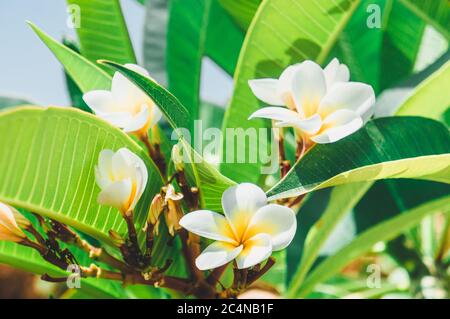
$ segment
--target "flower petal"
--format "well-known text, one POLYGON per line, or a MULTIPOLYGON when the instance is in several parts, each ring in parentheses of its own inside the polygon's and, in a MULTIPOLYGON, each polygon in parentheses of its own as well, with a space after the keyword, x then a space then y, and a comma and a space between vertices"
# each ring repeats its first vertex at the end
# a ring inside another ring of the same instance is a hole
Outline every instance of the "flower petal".
POLYGON ((111 206, 117 208, 123 212, 127 211, 129 209, 128 205, 132 190, 132 183, 130 179, 113 182, 99 193, 98 198, 98 203, 102 205, 111 206))
POLYGON ((278 81, 278 95, 283 99, 284 103, 284 105, 293 108, 292 93, 292 80, 296 70, 301 64, 302 63, 296 63, 298 64, 291 65, 286 68, 282 73, 278 81))
POLYGON ((128 125, 123 128, 124 133, 129 133, 138 131, 144 128, 148 125, 150 119, 149 110, 148 106, 145 104, 143 104, 139 113, 134 116, 132 120, 128 123, 128 125))
POLYGON ((243 234, 247 228, 249 222, 256 211, 267 203, 267 197, 264 191, 256 185, 249 183, 242 183, 229 188, 222 194, 222 205, 225 215, 231 226, 236 236, 240 238, 239 234, 243 234))
POLYGON ((114 112, 118 111, 117 105, 116 105, 113 97, 110 91, 104 90, 95 90, 87 92, 83 95, 83 99, 90 108, 96 113, 107 113, 114 112))
POLYGON ((96 115, 106 121, 112 125, 122 129, 128 125, 129 125, 130 121, 132 121, 133 117, 131 113, 121 112, 117 112, 107 113, 97 112, 96 115))
MULTIPOLYGON (((136 106, 136 104, 141 104, 149 98, 142 90, 127 78, 119 72, 115 72, 112 81, 111 92, 114 98, 120 106, 123 111, 130 110, 136 106)), ((134 71, 146 77, 150 77, 148 72, 143 68, 137 65, 133 64, 125 64, 125 67, 134 71)))
POLYGON ((234 259, 242 252, 243 246, 241 245, 237 247, 231 244, 217 241, 211 244, 197 257, 195 262, 197 267, 201 270, 207 270, 216 268, 226 264, 234 259))
POLYGON ((300 118, 299 114, 296 112, 285 108, 279 107, 265 107, 254 112, 248 119, 257 118, 262 118, 269 119, 277 121, 275 124, 276 127, 295 127, 300 129, 310 134, 314 134, 318 132, 321 127, 322 123, 321 117, 316 114, 309 118, 304 120, 300 118))
POLYGON ((261 208, 256 212, 251 221, 245 237, 252 237, 260 233, 270 234, 273 252, 287 247, 294 237, 297 227, 296 217, 294 211, 290 208, 276 204, 270 204, 261 208))
POLYGON ((351 110, 359 114, 357 115, 370 117, 373 112, 373 106, 375 102, 375 95, 372 87, 366 84, 357 82, 349 82, 345 83, 341 82, 334 85, 322 100, 319 107, 319 112, 322 116, 324 118, 336 110, 345 109, 351 110))
POLYGON ((110 178, 112 175, 112 157, 114 156, 114 152, 113 151, 108 149, 105 149, 100 152, 98 160, 98 164, 96 172, 96 176, 97 182, 101 188, 103 184, 109 184, 111 179, 110 178))
POLYGON ((348 68, 345 64, 341 64, 337 58, 335 58, 325 67, 324 71, 327 85, 327 91, 330 90, 333 85, 340 82, 348 82, 350 78, 350 73, 348 68))
POLYGON ((191 232, 200 236, 215 240, 231 243, 237 243, 234 239, 232 231, 226 218, 222 215, 215 212, 210 211, 206 210, 199 210, 187 214, 182 217, 179 222, 181 226, 191 232))
POLYGON ((153 104, 152 108, 151 106, 151 112, 150 119, 151 117, 150 123, 150 127, 152 127, 162 118, 163 114, 159 108, 156 104, 153 104))
POLYGON ((236 259, 237 265, 239 269, 243 269, 251 267, 267 259, 271 255, 272 251, 271 237, 267 234, 257 234, 245 242, 244 248, 236 259))
POLYGON ((326 84, 325 75, 321 67, 313 61, 306 61, 296 68, 292 78, 291 88, 294 101, 298 112, 305 118, 309 117, 316 113, 319 102, 326 93, 326 84))
POLYGON ((274 79, 257 79, 253 80, 249 80, 248 83, 254 95, 260 100, 270 105, 283 106, 284 104, 277 90, 278 84, 278 80, 274 79))
POLYGON ((338 110, 327 117, 324 121, 324 125, 325 129, 319 134, 310 138, 315 142, 322 144, 335 142, 347 136, 352 134, 362 127, 364 123, 362 118, 354 112, 349 110, 338 110))

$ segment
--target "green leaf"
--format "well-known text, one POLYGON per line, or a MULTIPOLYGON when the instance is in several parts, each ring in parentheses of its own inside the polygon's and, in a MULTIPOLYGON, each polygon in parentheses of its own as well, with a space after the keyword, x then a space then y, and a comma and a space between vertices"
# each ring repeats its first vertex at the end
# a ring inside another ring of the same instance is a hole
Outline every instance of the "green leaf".
POLYGON ((149 181, 147 188, 136 210, 136 219, 139 226, 147 216, 147 208, 153 196, 161 189, 162 179, 144 150, 125 134, 102 120, 87 113, 70 108, 47 108, 27 107, 10 110, 0 113, 0 133, 2 137, 2 147, 10 151, 0 154, 0 178, 2 182, 0 189, 0 200, 15 206, 21 207, 51 218, 73 227, 97 239, 110 243, 108 233, 110 229, 123 233, 126 228, 122 218, 116 209, 97 204, 98 187, 95 181, 94 170, 100 151, 107 148, 115 150, 125 146, 144 160, 148 169, 149 181))
MULTIPOLYGON (((83 93, 81 90, 72 78, 67 72, 64 72, 66 83, 67 90, 69 94, 71 102, 71 106, 78 108, 81 110, 91 113, 93 113, 89 106, 84 102, 83 98, 83 93)), ((67 39, 63 39, 63 44, 67 47, 78 53, 79 53, 78 46, 74 42, 67 39)))
MULTIPOLYGON (((268 122, 261 120, 254 120, 248 121, 248 117, 263 105, 252 93, 248 85, 248 80, 256 78, 278 77, 288 65, 307 59, 315 60, 320 64, 324 63, 331 49, 360 1, 325 2, 302 0, 292 2, 281 0, 265 0, 259 7, 246 36, 241 52, 235 74, 235 88, 230 106, 227 110, 224 125, 224 132, 226 128, 258 129, 268 127, 268 122)), ((221 170, 224 174, 237 181, 259 182, 261 176, 260 169, 262 162, 240 164, 235 157, 234 163, 222 163, 221 170)), ((266 149, 266 140, 262 140, 247 146, 246 154, 258 154, 258 145, 262 150, 266 149)))
POLYGON ((450 135, 446 127, 440 123, 433 120, 416 117, 390 117, 377 119, 369 122, 357 132, 335 143, 318 145, 312 148, 301 160, 297 162, 288 174, 267 193, 271 200, 280 198, 296 196, 323 188, 352 182, 367 181, 389 178, 414 178, 444 182, 449 182, 450 135))
POLYGON ((243 30, 247 30, 250 25, 253 18, 257 10, 259 5, 261 4, 262 0, 218 0, 220 4, 226 10, 231 14, 236 22, 243 30))
POLYGON ((383 30, 377 27, 371 28, 366 27, 369 14, 367 11, 369 5, 377 5, 381 12, 384 12, 386 0, 362 0, 361 3, 355 11, 346 27, 341 34, 336 45, 336 54, 343 63, 347 64, 350 70, 352 80, 369 84, 373 87, 375 92, 380 92, 379 86, 381 51, 383 35, 383 30))
POLYGON ((43 41, 65 68, 66 71, 83 92, 104 89, 109 90, 111 86, 111 79, 110 75, 91 62, 74 51, 66 47, 52 38, 29 21, 29 24, 42 41, 43 41))
POLYGON ((185 105, 193 119, 199 119, 200 97, 200 82, 203 57, 207 54, 228 72, 233 73, 243 38, 242 33, 232 21, 228 15, 216 1, 210 0, 172 0, 170 4, 170 16, 167 34, 167 66, 169 85, 169 90, 185 105))
POLYGON ((447 214, 450 212, 450 195, 441 199, 435 200, 417 207, 389 220, 381 223, 371 228, 360 235, 348 245, 337 253, 323 261, 306 279, 301 287, 293 286, 289 287, 289 297, 305 297, 313 290, 316 284, 323 282, 335 275, 351 261, 357 258, 370 250, 377 242, 390 240, 418 224, 425 217, 440 212, 447 214))
POLYGON ((384 17, 383 36, 380 65, 381 69, 380 76, 380 89, 383 90, 392 86, 412 73, 414 68, 416 59, 422 42, 422 38, 425 28, 425 23, 399 1, 389 0, 384 11, 384 17))
POLYGON ((67 4, 79 6, 79 18, 80 26, 76 29, 80 42, 82 55, 92 62, 96 62, 99 59, 108 59, 122 64, 129 63, 136 63, 136 59, 122 12, 119 0, 67 0, 67 4))
POLYGON ((400 0, 400 2, 406 6, 421 18, 427 23, 431 25, 441 33, 450 41, 450 8, 447 0, 400 0))
POLYGON ((450 62, 448 62, 421 83, 402 105, 397 111, 397 115, 419 115, 438 120, 440 120, 443 114, 450 107, 450 93, 448 89, 448 84, 450 81, 450 62))
POLYGON ((217 0, 213 0, 210 9, 209 15, 208 30, 205 45, 205 54, 209 57, 221 67, 229 74, 233 74, 235 70, 242 44, 244 40, 244 34, 235 24, 232 19, 219 4, 217 0))
POLYGON ((298 289, 317 258, 323 245, 343 216, 349 213, 371 186, 371 183, 366 183, 353 183, 340 186, 333 188, 327 203, 332 203, 332 205, 328 204, 325 209, 320 218, 309 231, 304 246, 301 260, 291 282, 292 289, 298 289))

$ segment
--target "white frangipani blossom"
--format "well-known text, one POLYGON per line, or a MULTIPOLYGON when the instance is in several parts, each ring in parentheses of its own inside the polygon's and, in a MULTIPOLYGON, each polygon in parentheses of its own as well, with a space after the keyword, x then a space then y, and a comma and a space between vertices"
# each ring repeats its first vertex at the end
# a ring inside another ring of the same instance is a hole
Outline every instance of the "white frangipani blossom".
POLYGON ((14 208, 0 202, 0 240, 15 242, 20 242, 26 238, 25 234, 20 228, 15 218, 15 214, 17 213, 14 208))
POLYGON ((375 96, 372 86, 362 83, 349 81, 350 74, 347 67, 335 58, 323 69, 315 62, 307 61, 290 66, 284 70, 279 79, 258 79, 249 81, 249 85, 256 97, 271 106, 263 108, 253 113, 249 119, 256 118, 274 119, 276 127, 294 127, 298 133, 317 143, 331 143, 339 140, 355 132, 363 126, 373 113, 373 106, 375 102, 375 96))
POLYGON ((183 216, 179 223, 182 227, 195 234, 214 240, 200 255, 196 260, 196 266, 202 271, 219 267, 235 259, 238 267, 242 269, 251 267, 267 259, 273 252, 286 248, 293 239, 297 227, 295 214, 292 209, 276 204, 267 204, 267 198, 263 190, 254 184, 244 183, 231 187, 222 194, 222 204, 225 215, 207 210, 198 210, 183 216))
MULTIPOLYGON (((99 116, 113 125, 122 129, 127 133, 133 133, 137 135, 145 135, 150 127, 153 127, 162 116, 161 112, 152 99, 147 96, 143 91, 119 72, 115 72, 112 81, 111 91, 105 90, 96 90, 88 92, 82 96, 87 105, 99 116)), ((126 67, 145 76, 150 77, 148 72, 140 66, 133 64, 125 64, 126 67)))
POLYGON ((133 210, 144 191, 147 183, 148 177, 147 169, 141 158, 125 148, 121 148, 117 152, 107 149, 101 151, 98 160, 98 165, 95 169, 96 181, 101 189, 98 199, 99 204, 116 207, 123 213, 133 210))

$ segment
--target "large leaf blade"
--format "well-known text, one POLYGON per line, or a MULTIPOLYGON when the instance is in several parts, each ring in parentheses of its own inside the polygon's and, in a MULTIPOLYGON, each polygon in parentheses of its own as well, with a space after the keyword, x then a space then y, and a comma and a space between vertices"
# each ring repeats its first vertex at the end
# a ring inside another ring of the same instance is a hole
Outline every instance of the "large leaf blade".
POLYGON ((304 156, 279 183, 269 190, 268 195, 273 199, 300 195, 318 189, 351 182, 366 181, 389 178, 415 178, 446 182, 450 182, 448 177, 450 145, 450 136, 448 131, 441 123, 428 119, 412 117, 392 117, 372 120, 357 132, 342 140, 332 144, 317 145, 304 156))
POLYGON ((74 51, 68 48, 52 38, 29 21, 29 24, 34 31, 52 52, 64 67, 66 71, 83 92, 94 90, 104 89, 109 90, 111 86, 111 78, 107 73, 91 62, 74 51))
POLYGON ((98 0, 67 0, 68 4, 78 6, 80 15, 79 19, 80 25, 76 29, 80 42, 82 56, 95 63, 99 59, 107 59, 115 61, 122 64, 129 63, 136 63, 136 59, 127 28, 122 12, 119 0, 110 0, 106 1, 98 0))
POLYGON ((1 146, 11 151, 0 154, 0 175, 3 182, 0 188, 0 200, 10 204, 36 212, 71 226, 105 242, 110 242, 108 235, 109 228, 123 233, 126 226, 117 210, 97 204, 96 200, 99 190, 95 183, 94 170, 99 152, 106 148, 115 150, 125 146, 143 159, 149 171, 149 183, 137 210, 137 219, 141 224, 146 217, 146 209, 152 196, 157 193, 162 185, 162 179, 143 149, 136 144, 133 140, 118 129, 91 115, 74 109, 25 107, 0 113, 1 146))
POLYGON ((425 217, 440 212, 447 214, 450 212, 450 196, 421 205, 389 220, 381 223, 371 228, 360 235, 348 245, 334 255, 328 258, 317 267, 306 279, 301 287, 295 286, 291 286, 289 292, 289 297, 303 297, 309 294, 317 283, 325 281, 336 274, 351 261, 370 250, 372 246, 381 241, 387 241, 396 237, 419 223, 425 217))
MULTIPOLYGON (((259 120, 248 121, 248 117, 262 105, 252 93, 248 85, 248 80, 256 78, 278 77, 288 65, 307 59, 314 60, 323 64, 338 36, 348 21, 352 13, 360 1, 329 2, 302 0, 297 1, 265 0, 260 5, 245 38, 235 73, 235 88, 231 102, 225 116, 224 128, 241 128, 245 130, 249 128, 257 130, 267 128, 269 123, 259 120)), ((262 163, 258 161, 254 163, 239 163, 236 153, 234 161, 227 161, 221 165, 221 171, 227 176, 238 181, 244 181, 259 182, 261 174, 260 169, 262 163)), ((265 150, 267 141, 260 138, 257 143, 250 143, 246 150, 246 156, 258 153, 258 147, 265 150)), ((227 143, 223 143, 225 148, 227 143)))
POLYGON ((398 115, 418 115, 439 120, 450 105, 450 93, 447 88, 450 81, 450 62, 446 62, 439 70, 435 72, 421 83, 402 105, 397 112, 398 115))

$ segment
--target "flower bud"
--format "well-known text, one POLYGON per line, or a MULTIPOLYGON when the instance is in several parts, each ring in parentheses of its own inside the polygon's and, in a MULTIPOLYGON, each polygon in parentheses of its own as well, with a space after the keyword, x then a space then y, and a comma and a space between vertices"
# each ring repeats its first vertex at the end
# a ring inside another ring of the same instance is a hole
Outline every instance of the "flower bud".
POLYGON ((125 240, 121 235, 116 232, 112 230, 109 230, 109 235, 113 242, 115 246, 120 248, 121 247, 125 244, 125 240))
POLYGON ((115 152, 107 149, 101 151, 99 156, 98 165, 95 169, 97 183, 101 189, 98 198, 100 204, 118 208, 123 215, 134 208, 141 197, 145 189, 147 183, 148 177, 147 169, 142 159, 124 147, 115 152))
POLYGON ((165 203, 163 198, 161 194, 159 192, 153 199, 150 206, 149 213, 147 219, 147 223, 153 225, 154 225, 154 232, 157 236, 158 233, 159 227, 159 219, 162 212, 163 212, 165 203))
POLYGON ((174 164, 175 170, 178 172, 183 171, 184 167, 183 157, 182 148, 179 144, 175 144, 172 149, 171 156, 172 156, 172 160, 174 164))
POLYGON ((0 240, 15 242, 20 242, 26 238, 26 236, 23 231, 19 228, 18 224, 15 218, 14 210, 10 207, 0 202, 0 240))
POLYGON ((11 208, 15 219, 18 226, 23 229, 27 230, 28 228, 32 226, 31 222, 24 216, 18 211, 14 208, 11 208))
POLYGON ((165 213, 165 218, 168 229, 170 234, 174 236, 176 231, 180 230, 181 228, 179 221, 183 216, 183 211, 181 205, 181 199, 183 198, 183 194, 177 193, 172 185, 169 185, 162 190, 165 192, 165 203, 167 206, 165 213))

